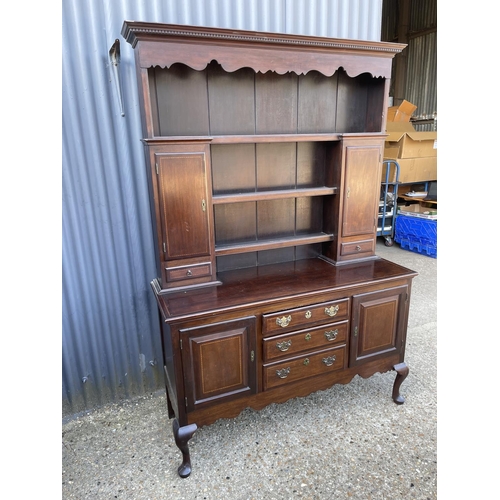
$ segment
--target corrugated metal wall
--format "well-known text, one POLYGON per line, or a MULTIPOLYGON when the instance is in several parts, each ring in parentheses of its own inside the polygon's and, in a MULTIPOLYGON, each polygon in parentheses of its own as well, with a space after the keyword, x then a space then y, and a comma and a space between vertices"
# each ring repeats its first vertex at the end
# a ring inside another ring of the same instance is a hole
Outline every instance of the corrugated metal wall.
POLYGON ((145 167, 143 153, 133 50, 119 35, 125 19, 350 38, 380 40, 382 0, 86 0, 65 0, 62 4, 62 53, 63 197, 62 212, 63 263, 62 344, 63 416, 69 416, 108 403, 163 388, 163 380, 157 311, 149 283, 155 276, 153 249, 145 167), (117 37, 121 43, 121 60, 118 68, 122 92, 121 101, 108 51, 117 37))
POLYGON ((404 91, 404 99, 416 105, 417 109, 413 115, 415 129, 420 131, 427 130, 437 130, 437 0, 385 0, 383 6, 382 29, 381 40, 395 42, 400 41, 398 30, 402 6, 402 1, 409 4, 409 23, 407 27, 406 69, 404 91))
POLYGON ((418 106, 412 118, 420 121, 415 122, 415 129, 420 130, 437 130, 437 0, 427 0, 423 2, 414 0, 411 4, 410 17, 407 76, 406 80, 407 100, 418 106))

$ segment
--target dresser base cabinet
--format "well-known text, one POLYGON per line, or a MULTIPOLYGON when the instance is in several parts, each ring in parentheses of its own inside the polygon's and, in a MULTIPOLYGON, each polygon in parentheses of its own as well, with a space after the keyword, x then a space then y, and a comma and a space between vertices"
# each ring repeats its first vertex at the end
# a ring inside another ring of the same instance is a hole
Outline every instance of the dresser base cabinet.
POLYGON ((220 418, 232 418, 248 407, 258 410, 269 404, 283 402, 340 384, 349 383, 356 374, 366 378, 378 372, 395 371, 396 375, 391 395, 395 403, 402 404, 404 399, 400 392, 401 384, 408 374, 408 367, 403 363, 411 284, 415 272, 380 258, 368 262, 335 266, 320 258, 220 273, 221 284, 217 287, 164 294, 156 281, 152 282, 162 319, 162 333, 169 415, 174 421, 174 437, 184 459, 178 473, 185 478, 191 470, 188 442, 198 427, 211 424, 220 418))

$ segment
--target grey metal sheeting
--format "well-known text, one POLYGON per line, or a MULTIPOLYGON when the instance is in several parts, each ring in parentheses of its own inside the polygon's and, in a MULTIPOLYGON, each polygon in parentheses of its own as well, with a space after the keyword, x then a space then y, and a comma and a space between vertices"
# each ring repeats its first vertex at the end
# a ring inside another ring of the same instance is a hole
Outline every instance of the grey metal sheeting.
POLYGON ((160 344, 156 308, 149 284, 155 276, 152 235, 144 158, 133 50, 120 36, 123 20, 134 20, 224 27, 348 38, 379 40, 382 0, 173 0, 169 1, 103 0, 65 0, 62 4, 62 147, 63 201, 62 208, 63 296, 62 379, 63 416, 75 414, 111 402, 156 390, 163 386, 160 344), (116 39, 120 39, 121 54, 119 67, 111 65, 109 51, 116 39), (115 77, 118 72, 121 81, 122 98, 118 95, 115 77))

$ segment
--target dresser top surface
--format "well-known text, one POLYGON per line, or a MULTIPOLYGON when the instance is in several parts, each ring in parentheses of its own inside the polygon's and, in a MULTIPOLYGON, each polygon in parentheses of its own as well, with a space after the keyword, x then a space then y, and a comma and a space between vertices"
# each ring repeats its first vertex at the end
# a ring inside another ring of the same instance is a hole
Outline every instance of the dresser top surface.
POLYGON ((366 284, 371 284, 399 278, 407 279, 415 277, 418 273, 382 258, 336 266, 317 258, 223 272, 219 273, 218 277, 222 284, 215 286, 161 294, 156 293, 159 306, 167 322, 219 312, 276 303, 284 300, 317 295, 323 293, 347 290, 366 284))

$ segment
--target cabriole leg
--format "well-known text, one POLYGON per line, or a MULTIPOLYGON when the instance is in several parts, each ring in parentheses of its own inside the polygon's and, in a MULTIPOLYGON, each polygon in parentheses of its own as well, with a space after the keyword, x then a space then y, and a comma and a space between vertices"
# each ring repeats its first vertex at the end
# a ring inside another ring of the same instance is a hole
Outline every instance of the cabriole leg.
POLYGON ((190 440, 197 429, 197 424, 191 424, 180 428, 177 418, 173 420, 173 432, 176 445, 182 453, 183 460, 181 465, 178 468, 178 473, 180 477, 184 478, 189 476, 192 470, 191 466, 188 442, 190 440))
POLYGON ((396 404, 403 404, 405 401, 404 397, 400 395, 399 389, 402 383, 408 375, 409 369, 407 365, 403 361, 403 363, 398 364, 393 367, 397 373, 393 388, 392 398, 396 404))

